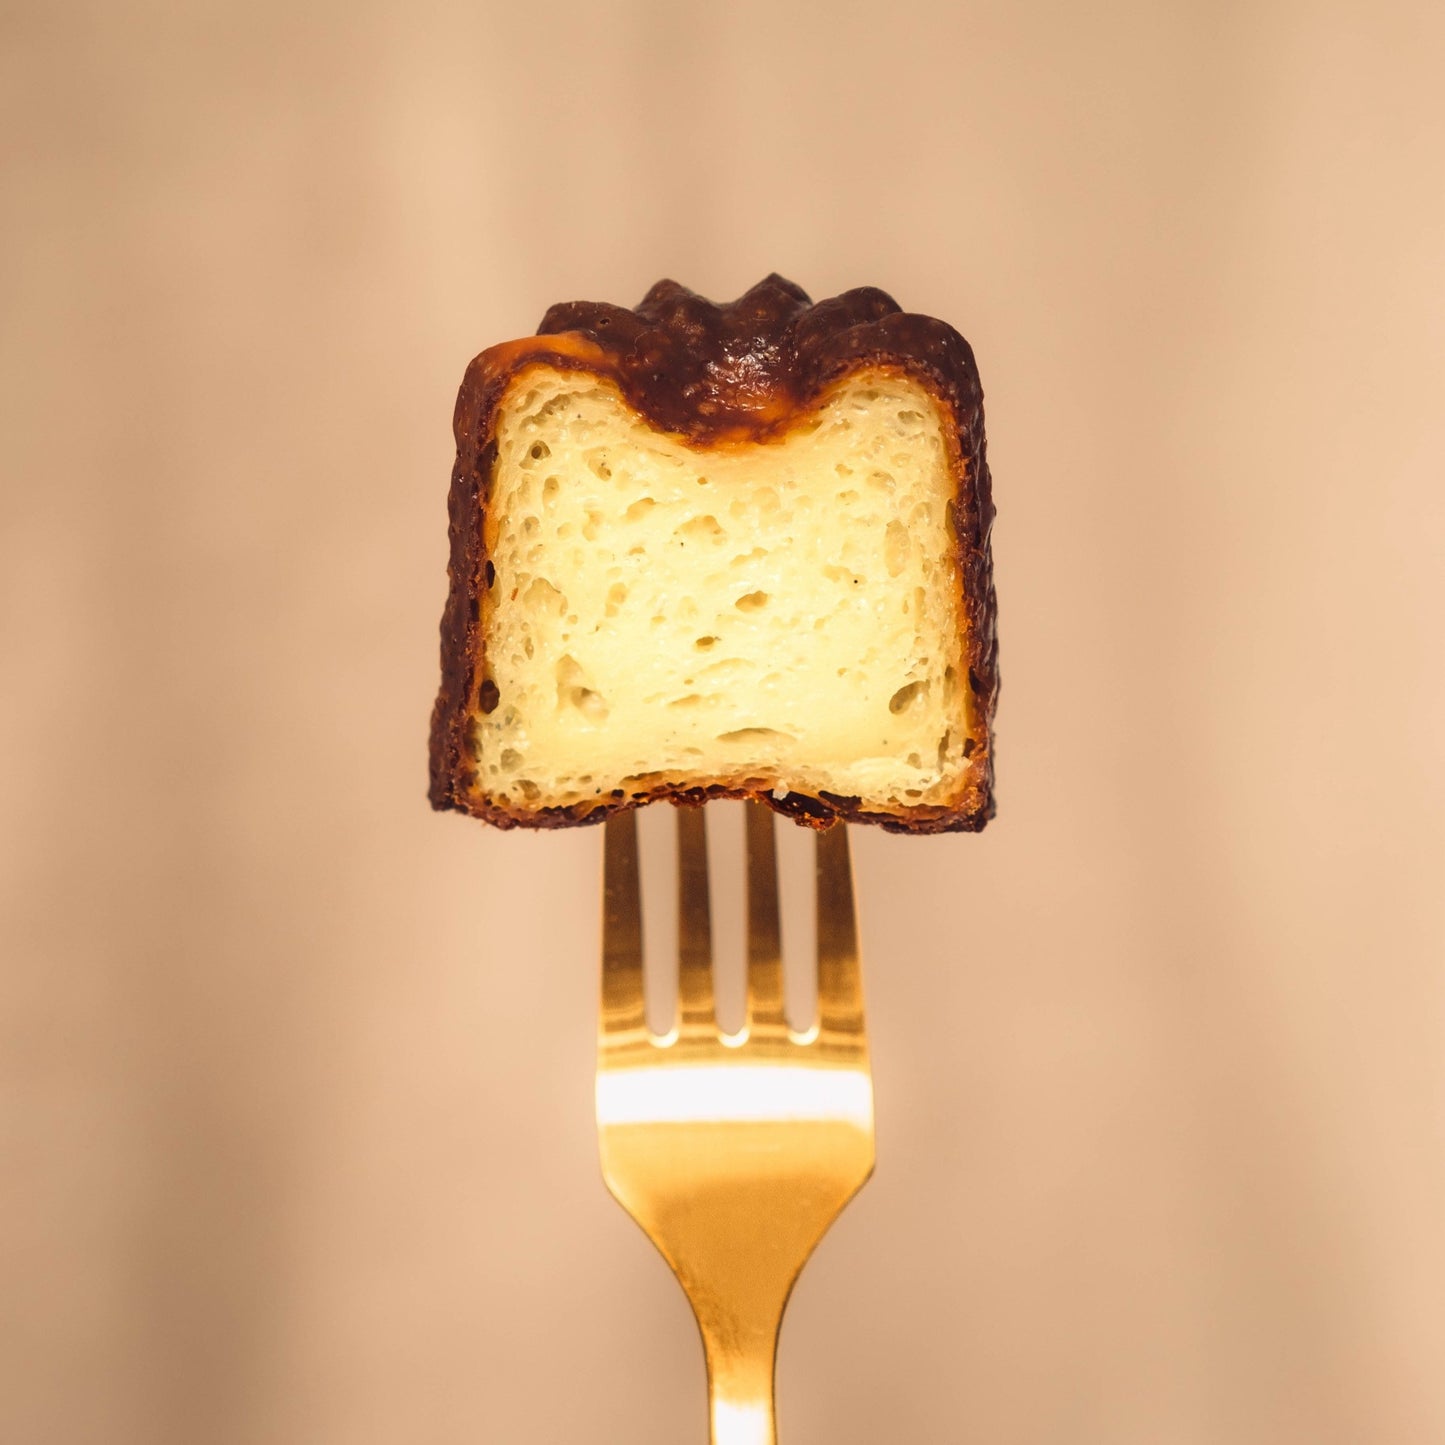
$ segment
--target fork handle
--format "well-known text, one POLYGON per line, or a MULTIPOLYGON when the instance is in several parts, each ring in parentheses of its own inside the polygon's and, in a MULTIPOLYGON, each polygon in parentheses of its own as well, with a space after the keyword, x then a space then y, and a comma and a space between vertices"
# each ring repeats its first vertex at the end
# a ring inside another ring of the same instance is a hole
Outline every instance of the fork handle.
POLYGON ((709 1318, 694 1304, 703 1338, 707 1367, 711 1445, 776 1445, 775 1406, 775 1368, 780 1320, 760 1329, 739 1328, 739 1322, 709 1318))

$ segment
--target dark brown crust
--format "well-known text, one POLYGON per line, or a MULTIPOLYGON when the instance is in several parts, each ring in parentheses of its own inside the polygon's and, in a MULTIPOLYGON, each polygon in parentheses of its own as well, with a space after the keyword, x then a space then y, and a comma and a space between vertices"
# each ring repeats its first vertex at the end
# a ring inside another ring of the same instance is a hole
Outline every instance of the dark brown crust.
POLYGON ((994 512, 986 453, 981 387, 971 347, 952 327, 933 318, 903 312, 884 291, 860 287, 814 305, 799 287, 773 274, 733 303, 718 306, 670 280, 659 281, 634 311, 605 303, 569 302, 549 309, 536 336, 492 347, 472 361, 461 385, 454 416, 457 456, 449 495, 450 588, 441 626, 441 685, 431 719, 431 801, 434 807, 465 812, 501 827, 557 827, 599 822, 610 814, 660 799, 693 804, 720 797, 755 798, 815 828, 841 821, 872 823, 897 832, 978 831, 994 813, 992 725, 998 692, 996 611, 989 536, 994 512), (947 806, 915 807, 893 813, 867 812, 856 797, 790 795, 776 800, 767 781, 684 790, 646 781, 588 804, 526 812, 494 803, 478 791, 471 722, 483 702, 482 598, 485 582, 484 516, 495 455, 495 417, 508 385, 522 369, 536 364, 591 373, 612 382, 650 424, 697 448, 747 444, 781 436, 819 405, 825 393, 854 373, 878 369, 905 375, 928 391, 939 407, 958 485, 955 513, 971 701, 969 766, 957 795, 947 806))

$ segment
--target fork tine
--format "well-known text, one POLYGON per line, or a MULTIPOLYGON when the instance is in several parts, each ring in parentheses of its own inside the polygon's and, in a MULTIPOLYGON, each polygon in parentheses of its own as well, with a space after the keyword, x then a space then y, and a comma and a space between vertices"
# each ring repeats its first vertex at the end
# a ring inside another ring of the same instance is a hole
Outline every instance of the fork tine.
POLYGON ((839 823, 815 836, 818 973, 818 1014, 820 1030, 861 1035, 864 1026, 863 1001, 851 864, 846 824, 839 823))
POLYGON ((748 802, 746 825, 747 870, 747 1026, 784 1024, 784 1000, 776 848, 772 810, 762 803, 748 802))
POLYGON ((643 942, 636 812, 631 810, 608 818, 605 824, 601 1021, 603 1039, 646 1029, 646 1016, 643 983, 643 942))
POLYGON ((678 930, 679 962, 679 1020, 681 1029, 713 1031, 715 1023, 707 852, 704 810, 702 806, 686 806, 676 809, 679 856, 679 907, 678 930))

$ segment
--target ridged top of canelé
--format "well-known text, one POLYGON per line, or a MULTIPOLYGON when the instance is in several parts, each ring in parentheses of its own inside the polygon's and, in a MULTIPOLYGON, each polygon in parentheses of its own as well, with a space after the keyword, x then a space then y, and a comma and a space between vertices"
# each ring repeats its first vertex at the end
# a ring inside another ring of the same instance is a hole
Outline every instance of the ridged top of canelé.
POLYGON ((761 436, 781 426, 833 379, 867 361, 884 361, 932 380, 958 409, 969 409, 980 400, 977 372, 969 345, 951 326, 929 317, 904 313, 890 296, 875 288, 858 288, 815 304, 801 288, 773 274, 731 303, 717 304, 668 279, 657 283, 634 311, 608 303, 574 302, 553 306, 542 320, 538 336, 576 335, 594 344, 630 402, 656 426, 702 441, 761 436))
POLYGON ((890 296, 875 287, 857 288, 815 304, 797 285, 773 274, 730 303, 716 304, 671 280, 658 281, 634 310, 603 302, 566 302, 549 308, 536 335, 492 347, 473 360, 460 392, 456 419, 459 443, 464 432, 472 436, 495 391, 528 363, 545 361, 559 367, 590 370, 613 379, 631 404, 655 426, 700 444, 759 439, 786 428, 832 380, 871 363, 889 365, 924 381, 961 419, 978 411, 982 396, 972 350, 956 329, 934 318, 903 312, 890 296))

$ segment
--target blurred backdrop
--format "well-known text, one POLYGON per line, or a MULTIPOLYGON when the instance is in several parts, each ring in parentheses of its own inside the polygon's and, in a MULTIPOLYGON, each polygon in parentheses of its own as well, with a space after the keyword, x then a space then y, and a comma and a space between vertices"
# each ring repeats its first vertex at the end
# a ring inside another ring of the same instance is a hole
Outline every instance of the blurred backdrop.
POLYGON ((880 1170, 806 1271, 784 1330, 779 1401, 786 1440, 1182 1445, 1445 1441, 1445 658, 1445 101, 1445 10, 1428 0, 1345 3, 702 4, 8 3, 0 4, 0 528, 0 1439, 18 1445, 704 1441, 702 1356, 679 1289, 599 1181, 590 1108, 600 833, 508 837, 425 806, 425 748, 444 584, 451 405, 466 360, 571 297, 633 302, 662 274, 724 300, 776 269, 820 296, 865 283, 956 324, 976 347, 988 399, 1003 650, 998 820, 979 838, 856 837, 878 1090, 880 1170))

